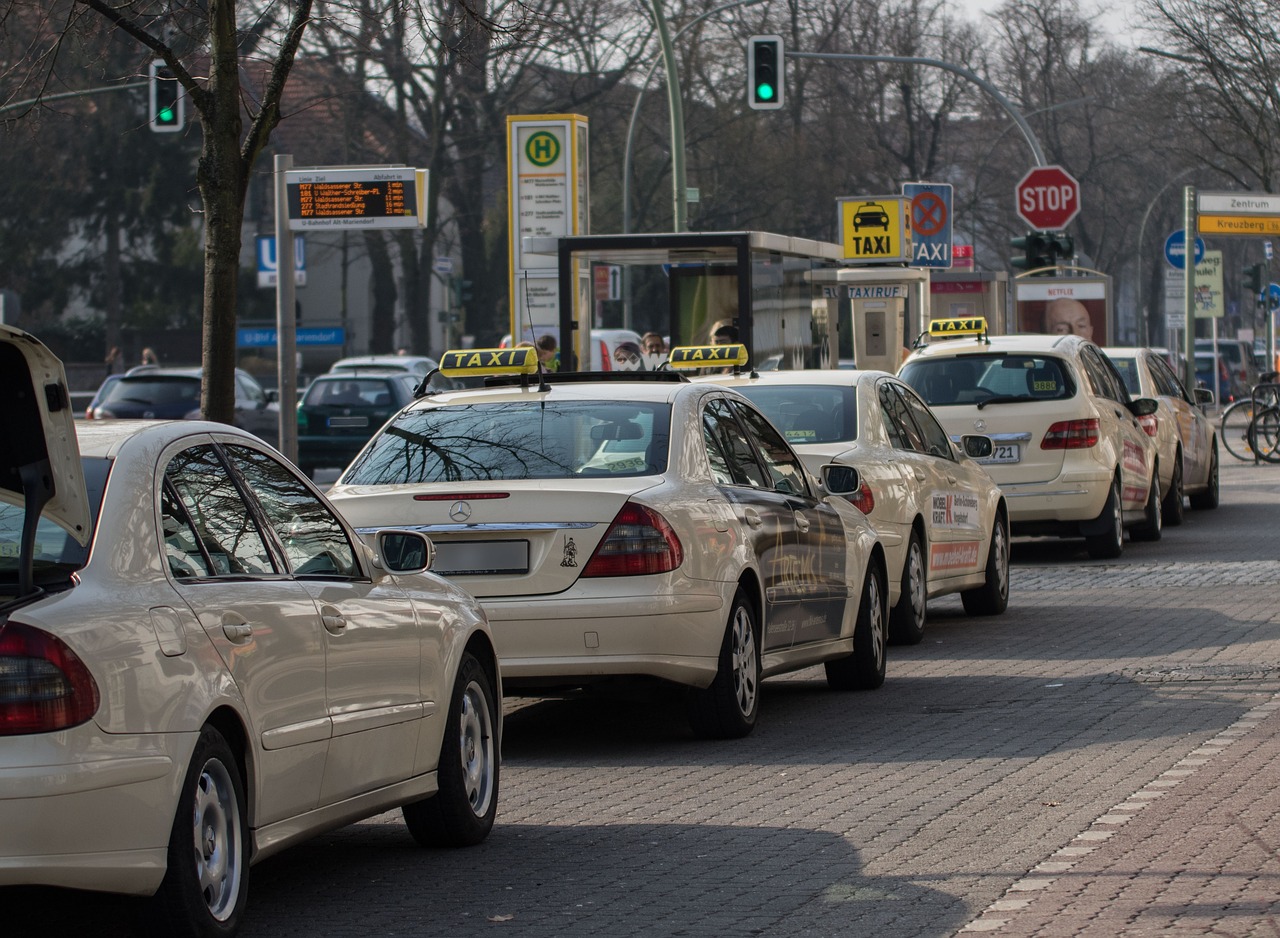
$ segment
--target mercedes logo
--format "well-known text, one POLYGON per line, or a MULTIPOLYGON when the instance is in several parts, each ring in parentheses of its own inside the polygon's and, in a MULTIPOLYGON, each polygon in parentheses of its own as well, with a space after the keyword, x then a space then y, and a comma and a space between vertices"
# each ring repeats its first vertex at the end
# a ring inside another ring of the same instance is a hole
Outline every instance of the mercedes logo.
POLYGON ((450 519, 456 522, 464 522, 468 520, 473 512, 469 502, 461 500, 453 503, 450 507, 449 512, 450 519))
POLYGON ((987 426, 984 419, 979 418, 974 421, 973 426, 974 431, 978 433, 984 433, 987 426))

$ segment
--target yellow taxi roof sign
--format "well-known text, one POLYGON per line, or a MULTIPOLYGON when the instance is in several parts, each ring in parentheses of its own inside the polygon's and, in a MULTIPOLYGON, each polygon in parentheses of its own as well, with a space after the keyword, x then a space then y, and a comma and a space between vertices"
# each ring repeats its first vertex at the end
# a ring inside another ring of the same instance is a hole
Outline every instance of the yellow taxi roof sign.
POLYGON ((671 349, 668 354, 668 366, 673 369, 685 369, 711 367, 744 366, 748 363, 748 355, 745 343, 698 346, 679 346, 671 349))
POLYGON ((934 339, 967 336, 984 336, 987 332, 987 321, 982 317, 940 319, 931 321, 929 327, 929 336, 934 339))
POLYGON ((539 365, 536 348, 531 347, 497 348, 452 350, 446 351, 440 359, 439 369, 442 374, 451 377, 494 375, 530 375, 538 373, 539 365))

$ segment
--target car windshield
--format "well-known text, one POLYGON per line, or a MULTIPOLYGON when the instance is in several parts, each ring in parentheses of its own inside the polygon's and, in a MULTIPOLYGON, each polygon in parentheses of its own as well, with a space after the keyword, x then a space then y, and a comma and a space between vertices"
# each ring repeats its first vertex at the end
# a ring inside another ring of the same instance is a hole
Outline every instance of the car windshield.
POLYGON ((129 402, 157 406, 187 404, 193 409, 199 406, 201 389, 200 378, 177 375, 139 375, 123 377, 106 390, 100 403, 104 405, 119 402, 129 402))
MULTIPOLYGON (((33 563, 34 583, 46 586, 66 580, 70 573, 83 567, 88 559, 88 547, 83 547, 62 528, 43 515, 37 525, 33 563)), ((17 583, 24 514, 24 508, 0 502, 0 584, 8 585, 17 583)), ((93 523, 96 524, 106 480, 111 464, 109 459, 84 457, 82 463, 93 523)))
POLYGON ((1120 374, 1129 393, 1133 396, 1141 396, 1137 361, 1133 358, 1119 358, 1112 356, 1108 356, 1120 374))
POLYGON ((857 438, 856 403, 856 388, 848 386, 811 385, 760 385, 736 389, 755 404, 783 434, 787 441, 795 445, 818 444, 853 441, 857 438))
POLYGON ((344 475, 343 483, 357 485, 566 478, 595 475, 627 476, 662 473, 666 468, 671 407, 665 404, 609 401, 538 401, 461 405, 404 412, 383 430, 344 475))
POLYGON ((1010 403, 1071 398, 1075 392, 1074 383, 1056 358, 1024 354, 969 354, 961 356, 917 359, 905 365, 899 377, 913 387, 930 406, 971 405, 984 406, 988 403, 1010 403))

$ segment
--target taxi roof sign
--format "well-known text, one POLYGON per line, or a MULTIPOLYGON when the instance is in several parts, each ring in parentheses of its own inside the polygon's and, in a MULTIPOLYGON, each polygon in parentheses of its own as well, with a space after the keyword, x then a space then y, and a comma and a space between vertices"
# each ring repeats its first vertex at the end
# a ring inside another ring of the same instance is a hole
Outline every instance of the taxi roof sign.
POLYGON ((987 323, 984 317, 941 319, 931 321, 929 327, 929 337, 935 339, 968 336, 985 336, 987 332, 987 323))
POLYGON ((539 372, 539 364, 536 349, 532 347, 466 349, 446 351, 440 360, 439 371, 446 376, 455 377, 495 375, 532 375, 539 372))
POLYGON ((745 366, 749 360, 745 344, 735 343, 733 344, 698 346, 683 346, 672 348, 668 355, 668 367, 673 369, 710 367, 717 366, 745 366))

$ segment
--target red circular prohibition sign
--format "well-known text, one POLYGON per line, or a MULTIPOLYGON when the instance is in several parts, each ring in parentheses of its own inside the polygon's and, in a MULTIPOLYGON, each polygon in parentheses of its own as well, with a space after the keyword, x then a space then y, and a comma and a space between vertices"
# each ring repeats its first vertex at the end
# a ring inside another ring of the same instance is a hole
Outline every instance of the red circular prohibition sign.
POLYGON ((936 235, 944 229, 947 221, 947 209, 945 200, 937 193, 926 191, 918 194, 912 198, 912 225, 915 232, 926 237, 936 235))

